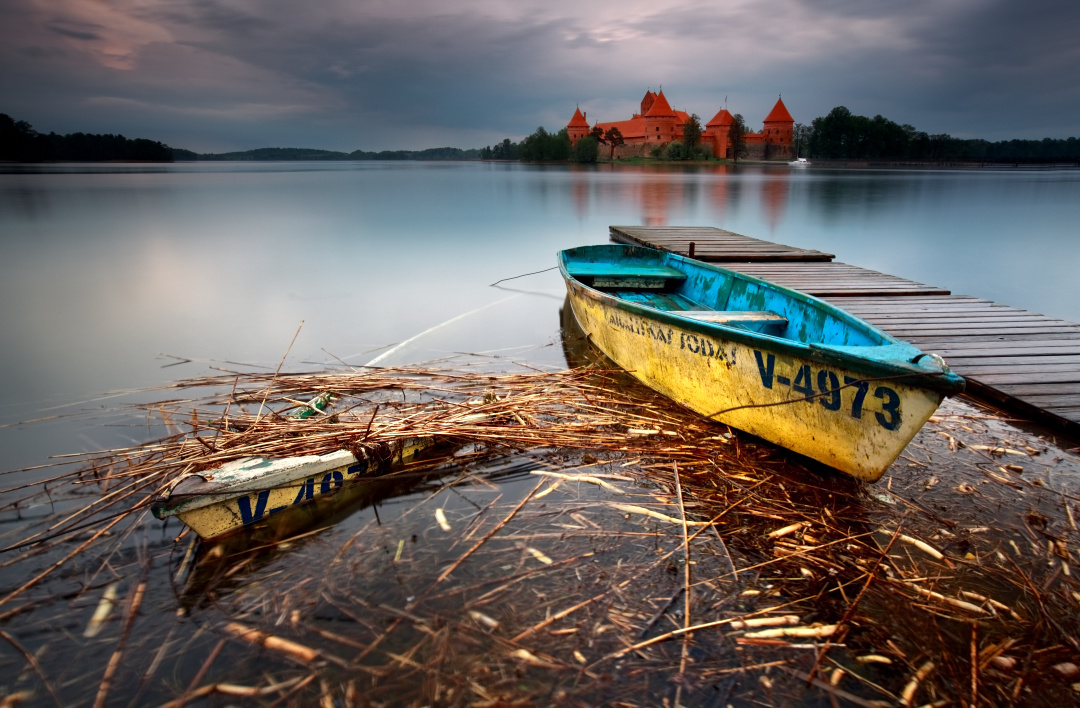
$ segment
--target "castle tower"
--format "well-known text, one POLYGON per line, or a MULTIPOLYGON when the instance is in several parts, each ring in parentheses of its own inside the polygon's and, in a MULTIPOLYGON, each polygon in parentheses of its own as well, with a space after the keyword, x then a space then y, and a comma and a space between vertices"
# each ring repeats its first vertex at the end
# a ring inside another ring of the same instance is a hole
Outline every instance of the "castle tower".
POLYGON ((570 121, 566 126, 572 146, 580 139, 589 135, 590 131, 590 127, 585 116, 580 110, 581 109, 576 106, 574 114, 570 121))
POLYGON ((646 131, 645 140, 649 143, 666 143, 677 139, 678 118, 661 90, 653 101, 648 111, 644 114, 646 131))
POLYGON ((640 107, 640 115, 645 116, 649 111, 653 105, 657 97, 657 94, 648 90, 641 102, 640 107))
POLYGON ((729 131, 734 118, 727 109, 722 109, 706 124, 702 138, 712 144, 714 156, 720 158, 730 158, 729 131))
POLYGON ((763 122, 763 134, 766 145, 780 145, 788 149, 792 145, 794 121, 781 99, 778 100, 763 122))

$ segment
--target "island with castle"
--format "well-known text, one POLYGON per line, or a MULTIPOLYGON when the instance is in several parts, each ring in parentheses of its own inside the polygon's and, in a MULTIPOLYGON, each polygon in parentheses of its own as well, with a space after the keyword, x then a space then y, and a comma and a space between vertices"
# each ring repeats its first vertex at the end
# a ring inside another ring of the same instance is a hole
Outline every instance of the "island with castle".
MULTIPOLYGON (((657 93, 647 91, 640 105, 640 113, 635 113, 629 120, 595 123, 604 132, 617 127, 625 142, 614 149, 614 158, 646 157, 655 146, 683 140, 683 128, 690 115, 686 112, 673 109, 661 90, 657 93)), ((756 160, 789 160, 793 158, 794 120, 780 98, 764 120, 762 132, 756 133, 745 133, 743 138, 746 149, 744 157, 756 160)), ((734 116, 724 107, 702 128, 701 143, 715 158, 733 158, 729 135, 734 116)), ((595 128, 587 121, 587 116, 578 106, 566 128, 572 145, 589 134, 595 128)))

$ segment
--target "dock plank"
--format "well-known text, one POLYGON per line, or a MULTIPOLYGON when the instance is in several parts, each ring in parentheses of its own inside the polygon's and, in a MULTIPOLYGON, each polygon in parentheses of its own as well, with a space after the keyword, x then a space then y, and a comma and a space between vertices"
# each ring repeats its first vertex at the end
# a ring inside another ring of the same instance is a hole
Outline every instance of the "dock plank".
POLYGON ((997 387, 1002 390, 1008 385, 1061 384, 1080 384, 1080 372, 1061 371, 1047 372, 1034 372, 1024 370, 1020 371, 996 373, 978 372, 978 378, 981 382, 997 387))
POLYGON ((1071 342, 1055 340, 1051 342, 1006 342, 1004 347, 1000 344, 984 343, 989 346, 979 347, 977 343, 966 344, 962 342, 948 343, 941 343, 936 346, 934 351, 942 356, 962 356, 969 355, 994 357, 1015 355, 1022 356, 1040 355, 1049 357, 1065 355, 1071 355, 1080 356, 1080 341, 1071 342), (1048 346, 1052 344, 1061 346, 1048 346))
POLYGON ((1006 384, 998 384, 994 385, 998 390, 1015 396, 1062 396, 1067 395, 1074 396, 1080 405, 1080 382, 1058 382, 1033 382, 1006 384))
POLYGON ((1031 338, 1053 335, 1075 336, 1080 333, 1080 329, 1074 327, 1046 325, 1038 326, 1016 326, 1012 323, 995 328, 984 323, 968 324, 964 325, 960 324, 951 329, 947 326, 929 325, 920 326, 915 324, 905 323, 898 325, 884 321, 877 326, 886 326, 892 331, 906 334, 924 334, 928 336, 945 336, 974 337, 982 335, 1016 335, 1031 338))
POLYGON ((722 263, 724 267, 820 297, 857 296, 873 295, 877 296, 914 295, 949 295, 949 290, 834 261, 835 262, 783 263, 722 263))
POLYGON ((976 359, 965 363, 964 367, 970 371, 977 372, 980 379, 992 380, 999 377, 1012 383, 1014 377, 1024 377, 1034 380, 1042 374, 1053 374, 1063 378, 1060 380, 1070 380, 1069 376, 1080 379, 1080 367, 1075 363, 1012 363, 1003 364, 999 361, 976 359))
POLYGON ((1004 356, 965 356, 951 357, 948 364, 963 375, 961 370, 977 366, 981 364, 997 366, 1019 366, 1049 364, 1064 366, 1075 366, 1080 368, 1080 356, 1076 355, 1043 356, 1019 355, 1008 355, 1004 356))
POLYGON ((835 255, 813 250, 788 246, 758 239, 713 227, 610 226, 610 233, 612 240, 633 245, 643 245, 689 256, 689 243, 695 243, 695 258, 707 261, 736 260, 759 261, 778 261, 791 260, 803 262, 820 261, 831 261, 835 255))
POLYGON ((947 330, 964 329, 977 329, 988 326, 1022 329, 1054 328, 1080 330, 1080 325, 1045 317, 1012 315, 1003 316, 983 315, 965 316, 953 314, 947 317, 922 315, 892 316, 888 317, 876 316, 863 317, 870 321, 880 321, 895 326, 915 326, 947 330))

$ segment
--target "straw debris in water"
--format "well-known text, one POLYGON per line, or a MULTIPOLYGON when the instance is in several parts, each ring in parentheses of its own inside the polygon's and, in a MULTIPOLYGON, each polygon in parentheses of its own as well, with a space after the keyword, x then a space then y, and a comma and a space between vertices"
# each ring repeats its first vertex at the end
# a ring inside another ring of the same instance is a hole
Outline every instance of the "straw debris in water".
POLYGON ((683 410, 617 372, 595 369, 519 374, 403 369, 212 377, 176 383, 179 398, 139 408, 167 431, 155 441, 61 460, 67 465, 5 492, 8 527, 1 607, 6 702, 22 700, 182 705, 217 696, 258 705, 652 705, 801 704, 814 700, 859 705, 1064 705, 1076 700, 1079 647, 1080 588, 1075 577, 1077 460, 1072 454, 961 402, 947 403, 878 485, 866 486, 683 410), (205 471, 238 457, 324 453, 430 434, 446 443, 425 458, 314 503, 310 514, 207 545, 147 517, 148 502, 190 471, 205 471), (301 420, 289 414, 329 393, 335 405, 301 420))

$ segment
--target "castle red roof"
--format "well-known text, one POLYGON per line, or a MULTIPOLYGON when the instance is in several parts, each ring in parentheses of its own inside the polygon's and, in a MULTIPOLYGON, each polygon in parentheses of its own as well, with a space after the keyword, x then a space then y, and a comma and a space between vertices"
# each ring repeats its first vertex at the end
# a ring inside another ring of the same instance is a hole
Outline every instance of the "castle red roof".
POLYGON ((589 128, 589 124, 581 112, 579 108, 576 108, 573 116, 570 122, 568 123, 567 128, 578 127, 589 128))
POLYGON ((775 122, 794 122, 793 118, 780 98, 779 98, 774 107, 764 120, 764 123, 775 122))
POLYGON ((605 131, 613 127, 618 128, 623 138, 627 140, 643 138, 646 134, 644 118, 639 115, 635 115, 634 117, 628 120, 611 122, 599 123, 599 127, 605 131))
POLYGON ((661 90, 658 94, 653 104, 646 115, 649 117, 677 117, 661 90))
POLYGON ((712 127, 722 127, 727 126, 734 122, 734 119, 727 109, 721 109, 706 125, 707 128, 712 127))

